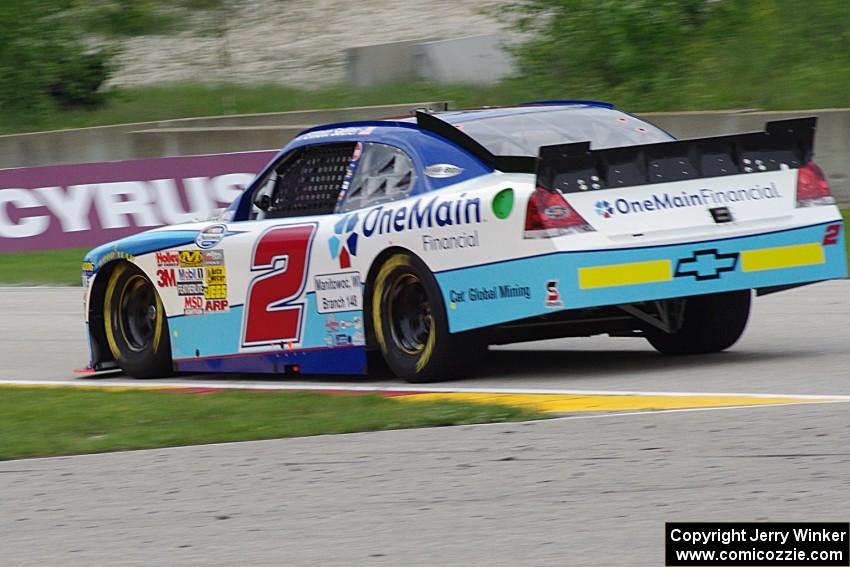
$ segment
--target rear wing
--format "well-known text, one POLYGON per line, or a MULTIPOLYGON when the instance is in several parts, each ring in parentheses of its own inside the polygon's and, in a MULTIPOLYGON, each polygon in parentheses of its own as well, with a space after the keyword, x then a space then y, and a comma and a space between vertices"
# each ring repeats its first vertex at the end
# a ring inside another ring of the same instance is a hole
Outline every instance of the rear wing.
POLYGON ((538 186, 567 193, 598 189, 617 188, 675 181, 778 170, 785 168, 800 168, 810 161, 812 156, 817 117, 811 117, 768 122, 764 131, 595 150, 590 150, 590 141, 540 147, 539 157, 495 155, 466 133, 434 115, 416 111, 417 125, 441 136, 462 147, 490 168, 506 172, 536 173, 538 186))
POLYGON ((566 193, 571 193, 722 176, 763 172, 802 167, 812 159, 817 118, 811 117, 768 122, 765 131, 595 150, 591 150, 589 141, 541 147, 535 170, 538 186, 566 193))

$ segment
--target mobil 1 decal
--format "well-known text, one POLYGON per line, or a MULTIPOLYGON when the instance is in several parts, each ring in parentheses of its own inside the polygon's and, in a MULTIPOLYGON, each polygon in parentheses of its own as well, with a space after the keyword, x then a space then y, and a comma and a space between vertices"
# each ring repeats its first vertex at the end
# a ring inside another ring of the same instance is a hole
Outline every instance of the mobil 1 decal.
POLYGON ((252 279, 248 287, 242 326, 242 347, 300 342, 303 330, 304 297, 310 253, 318 223, 304 223, 270 227, 258 237, 251 254, 250 263, 252 279))

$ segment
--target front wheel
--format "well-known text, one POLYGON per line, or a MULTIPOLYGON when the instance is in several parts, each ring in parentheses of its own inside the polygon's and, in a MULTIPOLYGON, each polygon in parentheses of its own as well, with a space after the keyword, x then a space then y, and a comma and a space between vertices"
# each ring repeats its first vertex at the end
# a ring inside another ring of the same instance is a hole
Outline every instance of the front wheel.
POLYGON ((432 274, 420 261, 407 254, 399 253, 387 259, 380 268, 374 281, 371 303, 372 311, 371 316, 375 339, 388 366, 395 375, 411 383, 422 383, 457 378, 469 373, 486 347, 476 333, 449 333, 447 317, 441 292, 432 274))
POLYGON ((748 320, 751 303, 751 290, 730 292, 690 297, 686 298, 682 323, 679 329, 669 334, 653 327, 645 329, 645 337, 655 349, 664 354, 676 355, 702 354, 722 351, 732 346, 742 335, 748 320))
POLYGON ((116 362, 125 373, 136 378, 153 378, 171 375, 173 371, 168 326, 164 310, 159 296, 151 282, 139 268, 127 263, 117 265, 109 276, 104 301, 104 329, 108 345, 116 362))

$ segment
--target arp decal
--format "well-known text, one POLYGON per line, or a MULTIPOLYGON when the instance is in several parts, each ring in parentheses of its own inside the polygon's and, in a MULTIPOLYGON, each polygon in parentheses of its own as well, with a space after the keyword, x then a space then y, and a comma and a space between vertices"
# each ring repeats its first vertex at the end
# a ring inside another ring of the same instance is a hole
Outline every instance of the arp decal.
POLYGON ((255 244, 251 259, 251 271, 261 273, 251 281, 248 289, 244 314, 242 346, 254 346, 299 341, 302 331, 304 304, 299 302, 305 287, 310 250, 317 227, 316 222, 307 224, 279 226, 268 229, 259 238, 255 244))

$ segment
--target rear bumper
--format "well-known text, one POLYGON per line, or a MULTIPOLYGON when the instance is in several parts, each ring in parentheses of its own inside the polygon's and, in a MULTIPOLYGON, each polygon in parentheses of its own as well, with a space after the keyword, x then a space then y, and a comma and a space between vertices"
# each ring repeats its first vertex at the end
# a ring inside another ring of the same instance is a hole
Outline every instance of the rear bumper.
POLYGON ((745 289, 754 289, 848 277, 844 229, 840 220, 801 228, 748 236, 675 245, 608 250, 563 252, 442 272, 435 274, 444 296, 451 332, 457 332, 518 320, 559 310, 638 302, 745 289))

